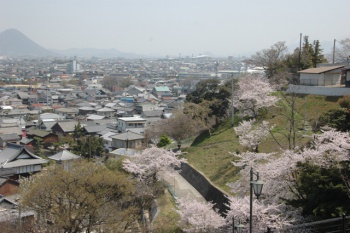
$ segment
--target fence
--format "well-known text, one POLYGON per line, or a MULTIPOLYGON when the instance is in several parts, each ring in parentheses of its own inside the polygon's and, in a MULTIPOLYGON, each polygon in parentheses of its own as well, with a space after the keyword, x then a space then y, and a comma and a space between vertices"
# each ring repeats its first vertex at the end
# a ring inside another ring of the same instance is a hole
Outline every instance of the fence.
POLYGON ((308 223, 303 224, 285 228, 280 231, 282 233, 306 232, 315 233, 341 233, 350 232, 350 216, 347 216, 343 215, 342 217, 319 221, 308 223))
POLYGON ((338 96, 349 95, 350 93, 350 88, 346 88, 342 87, 341 88, 337 87, 331 87, 315 86, 295 85, 290 84, 288 87, 287 91, 288 93, 305 94, 321 95, 326 96, 338 96))

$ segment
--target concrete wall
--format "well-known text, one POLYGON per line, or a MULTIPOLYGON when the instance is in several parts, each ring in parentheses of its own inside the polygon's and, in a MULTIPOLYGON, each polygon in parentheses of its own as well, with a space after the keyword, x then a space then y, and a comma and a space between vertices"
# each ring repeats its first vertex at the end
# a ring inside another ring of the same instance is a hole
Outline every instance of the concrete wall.
POLYGON ((323 75, 319 74, 313 74, 305 73, 301 73, 300 76, 300 84, 303 85, 313 86, 317 86, 320 84, 318 83, 323 83, 323 79, 324 79, 323 75))
POLYGON ((210 183, 203 175, 188 164, 186 163, 182 163, 181 166, 181 173, 180 171, 181 176, 185 179, 204 197, 206 201, 211 202, 212 202, 216 205, 214 207, 219 210, 219 213, 225 216, 225 214, 229 207, 225 206, 225 203, 229 203, 229 201, 225 194, 217 188, 210 183))
POLYGON ((312 86, 292 85, 290 84, 288 87, 287 92, 291 93, 304 94, 322 95, 325 96, 339 96, 350 95, 350 88, 342 87, 336 88, 338 87, 332 87, 312 86))

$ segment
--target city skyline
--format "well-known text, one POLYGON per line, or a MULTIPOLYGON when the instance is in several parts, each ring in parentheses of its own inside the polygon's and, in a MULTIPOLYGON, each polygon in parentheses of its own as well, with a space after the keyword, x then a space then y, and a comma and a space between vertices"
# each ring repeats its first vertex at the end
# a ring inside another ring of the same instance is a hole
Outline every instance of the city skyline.
POLYGON ((309 36, 310 41, 320 40, 325 53, 329 53, 334 39, 339 40, 350 37, 350 33, 346 32, 347 24, 346 16, 350 2, 345 0, 323 1, 279 1, 275 0, 265 1, 252 0, 243 2, 237 1, 200 1, 196 0, 190 1, 181 0, 177 1, 152 0, 146 1, 136 0, 132 1, 120 0, 115 1, 109 0, 102 1, 82 0, 71 1, 65 0, 52 2, 41 0, 33 1, 13 0, 2 0, 0 11, 0 32, 13 28, 19 30, 31 39, 45 48, 61 50, 72 48, 85 48, 114 49, 127 53, 133 53, 142 55, 177 56, 196 56, 200 54, 211 54, 217 56, 244 56, 269 47, 277 41, 286 41, 290 53, 299 43, 299 33, 309 36))

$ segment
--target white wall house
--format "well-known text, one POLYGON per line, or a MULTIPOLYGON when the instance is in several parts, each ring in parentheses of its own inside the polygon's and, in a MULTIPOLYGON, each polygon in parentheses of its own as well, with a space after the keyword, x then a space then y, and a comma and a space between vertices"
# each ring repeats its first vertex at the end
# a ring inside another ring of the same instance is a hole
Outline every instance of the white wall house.
POLYGON ((112 140, 112 148, 116 149, 119 148, 124 148, 128 149, 129 148, 134 149, 138 149, 142 148, 143 142, 145 137, 139 134, 127 131, 127 132, 122 133, 111 136, 112 140))
POLYGON ((300 75, 300 85, 311 86, 330 86, 334 85, 339 86, 342 84, 341 81, 341 74, 342 68, 345 66, 330 66, 326 67, 310 68, 305 70, 299 71, 300 75))
POLYGON ((139 117, 120 117, 122 118, 118 118, 117 125, 118 131, 122 132, 126 132, 128 130, 138 128, 145 128, 146 123, 146 119, 139 117))

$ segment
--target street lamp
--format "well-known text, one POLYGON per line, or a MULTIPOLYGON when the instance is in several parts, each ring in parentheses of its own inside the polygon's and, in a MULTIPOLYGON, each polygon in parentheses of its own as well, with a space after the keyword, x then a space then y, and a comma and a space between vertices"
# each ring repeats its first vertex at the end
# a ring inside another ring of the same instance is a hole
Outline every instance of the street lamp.
POLYGON ((262 192, 262 190, 264 183, 263 181, 259 180, 259 174, 258 172, 256 173, 253 172, 253 168, 251 168, 250 173, 250 223, 250 233, 252 233, 252 219, 253 201, 253 191, 254 189, 254 193, 257 198, 258 199, 262 192), (255 180, 253 180, 254 177, 252 176, 256 175, 257 179, 255 180))

